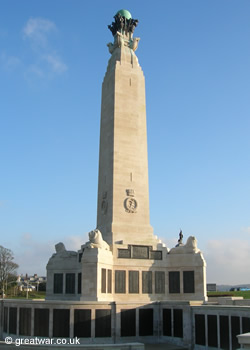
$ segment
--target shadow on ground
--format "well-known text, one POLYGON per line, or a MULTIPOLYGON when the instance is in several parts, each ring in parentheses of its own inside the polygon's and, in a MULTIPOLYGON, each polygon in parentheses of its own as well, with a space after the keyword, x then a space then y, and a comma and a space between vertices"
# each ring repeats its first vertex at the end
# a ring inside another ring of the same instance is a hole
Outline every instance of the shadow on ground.
POLYGON ((145 344, 145 350, 188 350, 188 348, 180 347, 173 344, 169 344, 170 343, 166 344, 145 344))

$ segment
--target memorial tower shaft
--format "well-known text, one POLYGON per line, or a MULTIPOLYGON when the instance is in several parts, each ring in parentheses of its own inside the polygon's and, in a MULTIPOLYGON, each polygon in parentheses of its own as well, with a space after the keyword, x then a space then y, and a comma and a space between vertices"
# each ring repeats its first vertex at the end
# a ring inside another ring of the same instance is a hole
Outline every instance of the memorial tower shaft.
POLYGON ((137 58, 134 52, 138 44, 139 38, 133 38, 133 20, 128 20, 124 17, 119 17, 124 22, 117 31, 114 27, 119 20, 112 24, 111 30, 114 36, 114 44, 108 44, 111 55, 102 86, 101 122, 100 139, 98 196, 97 227, 102 233, 104 239, 110 244, 120 242, 132 244, 153 241, 153 231, 150 225, 149 212, 148 171, 147 142, 145 87, 145 79, 137 58))

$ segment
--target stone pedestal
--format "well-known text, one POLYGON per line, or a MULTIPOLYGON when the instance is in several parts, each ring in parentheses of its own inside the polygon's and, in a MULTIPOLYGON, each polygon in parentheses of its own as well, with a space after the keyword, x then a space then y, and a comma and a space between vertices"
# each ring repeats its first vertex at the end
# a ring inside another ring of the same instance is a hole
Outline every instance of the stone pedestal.
MULTIPOLYGON (((102 290, 102 282, 103 274, 102 270, 109 271, 107 270, 112 270, 113 264, 113 257, 112 252, 107 250, 96 248, 88 248, 84 250, 82 258, 82 294, 80 300, 83 301, 101 301, 112 300, 111 294, 103 293, 102 290)), ((107 281, 108 273, 105 277, 107 281)), ((107 287, 107 282, 105 283, 107 287)))
POLYGON ((239 344, 241 345, 241 348, 246 349, 250 349, 250 333, 245 333, 237 336, 239 344))

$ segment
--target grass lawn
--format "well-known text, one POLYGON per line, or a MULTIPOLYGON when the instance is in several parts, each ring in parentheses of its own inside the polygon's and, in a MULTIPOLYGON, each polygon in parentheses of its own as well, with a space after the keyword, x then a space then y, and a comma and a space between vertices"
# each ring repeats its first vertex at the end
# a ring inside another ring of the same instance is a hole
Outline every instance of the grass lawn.
MULTIPOLYGON (((250 291, 230 291, 226 292, 209 292, 207 293, 208 297, 214 297, 233 296, 237 296, 237 297, 241 296, 245 299, 250 299, 250 291)), ((28 298, 31 299, 44 299, 46 291, 42 292, 33 291, 28 293, 28 298)), ((17 296, 9 295, 7 294, 5 298, 12 299, 26 299, 26 292, 20 292, 17 296)))
MULTIPOLYGON (((28 292, 28 299, 44 299, 45 297, 45 292, 46 294, 45 290, 44 292, 31 291, 33 292, 28 292)), ((26 299, 26 292, 19 292, 17 296, 9 295, 7 294, 5 298, 8 299, 26 299)))
POLYGON ((250 291, 231 291, 227 292, 209 292, 207 293, 208 297, 217 297, 228 296, 243 297, 245 299, 250 299, 250 291))

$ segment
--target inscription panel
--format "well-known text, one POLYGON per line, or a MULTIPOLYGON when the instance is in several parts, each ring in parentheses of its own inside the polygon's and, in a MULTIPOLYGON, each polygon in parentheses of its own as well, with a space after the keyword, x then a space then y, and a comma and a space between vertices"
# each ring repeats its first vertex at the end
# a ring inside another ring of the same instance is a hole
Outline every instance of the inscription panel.
POLYGON ((137 259, 149 259, 149 247, 147 246, 141 246, 133 245, 132 248, 132 258, 137 259))
POLYGON ((239 345, 237 335, 241 334, 240 333, 240 317, 236 316, 231 316, 231 328, 232 346, 232 350, 235 350, 239 348, 239 345))
POLYGON ((78 273, 78 294, 81 294, 81 290, 82 280, 82 273, 78 273))
POLYGON ((205 315, 201 314, 196 314, 195 317, 195 344, 200 345, 206 346, 205 337, 205 315))
POLYGON ((31 334, 31 308, 20 308, 19 321, 19 334, 22 335, 30 336, 31 334))
POLYGON ((53 337, 62 337, 64 338, 69 337, 69 328, 70 314, 70 310, 68 309, 54 309, 53 312, 53 337))
POLYGON ((154 251, 152 250, 148 253, 150 253, 150 257, 148 258, 155 260, 162 260, 162 251, 154 251))
POLYGON ((129 271, 129 293, 139 293, 139 271, 129 271))
POLYGON ((250 318, 248 317, 242 317, 242 328, 243 332, 241 333, 245 333, 250 332, 250 318))
POLYGON ((207 315, 208 333, 208 345, 209 347, 213 347, 217 348, 218 346, 218 339, 217 320, 217 316, 215 315, 207 315))
POLYGON ((8 318, 8 307, 4 307, 4 323, 3 330, 6 334, 7 332, 8 318))
POLYGON ((61 273, 55 273, 54 276, 54 292, 55 294, 59 294, 63 293, 63 274, 61 273))
POLYGON ((169 293, 180 293, 180 272, 178 271, 170 271, 169 274, 169 293))
POLYGON ((35 309, 34 322, 34 335, 36 336, 49 337, 49 309, 35 309))
POLYGON ((220 322, 220 339, 221 343, 220 345, 221 349, 229 349, 229 317, 227 316, 221 315, 219 316, 220 322))
POLYGON ((101 271, 101 291, 102 293, 106 293, 106 269, 102 268, 101 271))
POLYGON ((142 293, 146 293, 151 294, 152 292, 152 271, 142 271, 142 293))
POLYGON ((183 310, 181 309, 174 309, 174 337, 178 337, 182 338, 183 336, 183 310))
POLYGON ((66 294, 74 294, 75 292, 75 274, 73 273, 66 273, 66 294))
POLYGON ((153 309, 139 309, 139 335, 142 336, 149 336, 153 335, 153 309))
POLYGON ((163 335, 166 336, 172 336, 172 314, 171 309, 163 309, 163 335))
POLYGON ((131 258, 131 250, 129 249, 118 249, 118 258, 131 258))
POLYGON ((136 336, 136 311, 135 309, 131 309, 127 310, 126 309, 122 309, 121 312, 121 337, 132 336, 136 336))
POLYGON ((184 293, 194 293, 195 291, 195 284, 194 271, 185 271, 184 270, 183 275, 184 293))
POLYGON ((10 307, 9 310, 9 333, 12 334, 16 334, 17 330, 17 308, 15 307, 10 307))
POLYGON ((74 312, 74 337, 91 337, 91 310, 89 309, 75 309, 74 312))
POLYGON ((158 250, 152 250, 152 246, 131 245, 130 246, 129 244, 128 249, 118 248, 118 258, 122 258, 131 259, 129 258, 138 259, 147 259, 158 260, 162 260, 162 251, 158 250))
POLYGON ((155 293, 160 294, 164 294, 165 292, 165 272, 163 271, 156 271, 155 274, 155 293))
POLYGON ((115 293, 125 293, 126 291, 126 271, 122 270, 116 270, 115 273, 115 293))
POLYGON ((112 293, 112 270, 109 269, 108 272, 108 293, 112 293))
POLYGON ((95 329, 95 336, 98 337, 111 337, 111 310, 107 309, 98 309, 96 310, 95 329))

